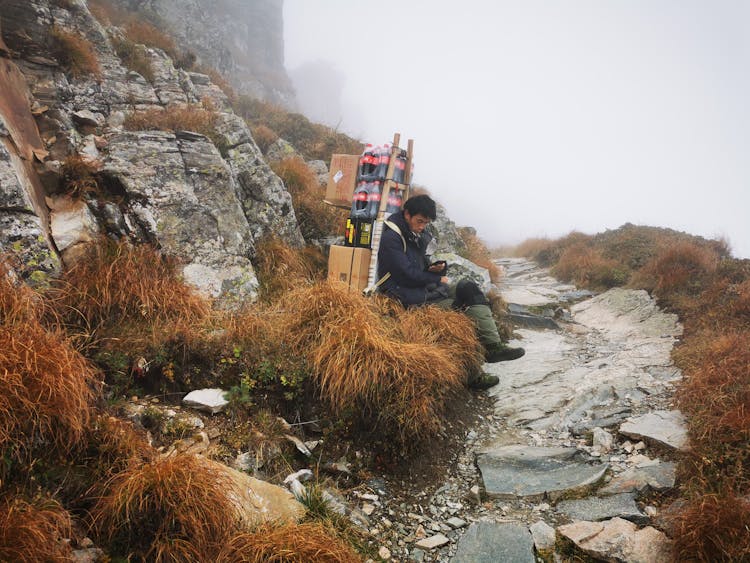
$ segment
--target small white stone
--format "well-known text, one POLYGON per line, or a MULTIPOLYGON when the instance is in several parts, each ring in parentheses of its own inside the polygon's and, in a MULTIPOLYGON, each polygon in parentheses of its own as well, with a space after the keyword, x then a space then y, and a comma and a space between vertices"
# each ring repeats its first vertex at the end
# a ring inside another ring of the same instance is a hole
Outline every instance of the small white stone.
POLYGON ((369 516, 373 513, 375 509, 374 505, 368 503, 364 503, 362 506, 362 512, 363 512, 368 516, 369 516))
POLYGON ((378 552, 379 557, 383 560, 388 560, 391 558, 391 554, 390 550, 386 547, 385 546, 381 546, 378 552))
POLYGON ((644 508, 644 511, 647 516, 652 517, 656 516, 658 512, 657 508, 649 505, 644 508))

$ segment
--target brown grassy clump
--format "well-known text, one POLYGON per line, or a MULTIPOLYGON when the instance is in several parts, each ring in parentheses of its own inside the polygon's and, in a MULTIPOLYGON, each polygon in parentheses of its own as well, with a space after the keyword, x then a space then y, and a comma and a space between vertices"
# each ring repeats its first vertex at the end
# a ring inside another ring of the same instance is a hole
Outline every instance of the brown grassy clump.
POLYGON ((116 53, 126 68, 139 74, 148 82, 153 83, 155 78, 154 70, 150 59, 143 46, 137 44, 126 38, 115 37, 112 41, 113 46, 116 53))
POLYGON ((660 298, 667 298, 673 294, 680 294, 697 295, 706 286, 706 282, 716 270, 719 262, 719 256, 713 248, 687 241, 679 241, 674 243, 665 245, 660 252, 641 269, 637 278, 634 282, 652 292, 660 298))
POLYGON ((307 240, 313 240, 342 234, 348 212, 323 203, 325 189, 319 185, 317 178, 303 160, 297 157, 284 159, 271 165, 272 169, 284 182, 292 197, 295 214, 303 236, 307 240))
POLYGON ((129 12, 116 6, 109 0, 88 0, 87 4, 92 15, 101 23, 107 25, 121 25, 128 21, 132 16, 129 12))
POLYGON ((564 281, 573 281, 577 286, 593 289, 606 289, 625 284, 629 277, 629 272, 614 260, 603 257, 599 251, 582 243, 578 243, 567 247, 563 250, 556 264, 552 269, 553 275, 564 281))
POLYGON ((51 34, 55 44, 55 48, 56 56, 61 63, 74 78, 80 78, 88 76, 92 76, 97 79, 101 77, 102 72, 95 49, 92 43, 80 35, 66 31, 57 27, 53 27, 51 34))
POLYGON ((12 282, 4 265, 0 264, 0 386, 3 390, 0 396, 0 449, 12 460, 23 460, 41 447, 47 456, 68 453, 78 446, 90 419, 89 406, 95 397, 96 372, 86 359, 70 346, 61 332, 46 328, 38 321, 44 314, 44 303, 30 288, 12 282))
POLYGON ((160 49, 168 56, 174 60, 179 60, 179 55, 178 50, 174 39, 163 31, 150 23, 145 21, 131 20, 125 26, 124 32, 126 36, 131 42, 148 46, 160 49))
POLYGON ((259 280, 259 290, 261 298, 265 301, 272 301, 284 293, 302 285, 308 285, 325 278, 327 265, 324 256, 317 248, 307 247, 300 249, 291 248, 282 241, 272 237, 266 237, 257 245, 254 263, 259 280))
POLYGON ((706 470, 735 478, 742 478, 746 487, 750 490, 750 451, 747 446, 750 442, 750 378, 750 331, 715 336, 703 333, 696 335, 684 346, 677 349, 674 354, 677 364, 685 371, 686 377, 677 394, 680 407, 690 418, 690 429, 695 451, 704 458, 712 461, 712 465, 706 470))
POLYGON ((61 168, 61 178, 60 193, 68 195, 74 199, 80 199, 88 195, 94 194, 98 194, 100 191, 97 177, 101 167, 97 162, 84 158, 80 155, 74 154, 65 159, 61 168))
POLYGON ((210 465, 193 455, 178 455, 156 460, 141 466, 133 466, 115 475, 106 485, 105 491, 92 510, 92 526, 96 536, 108 543, 116 553, 151 561, 204 560, 218 549, 230 535, 238 530, 238 517, 235 506, 229 495, 230 485, 226 477, 215 472, 210 465))
POLYGON ((362 143, 326 126, 314 123, 301 114, 297 113, 292 113, 276 105, 246 96, 239 96, 233 103, 234 110, 245 119, 253 128, 263 125, 273 130, 276 134, 289 142, 308 159, 316 159, 329 160, 332 153, 349 154, 361 154, 363 147, 362 143))
POLYGON ((265 154, 269 147, 279 139, 278 134, 266 125, 259 125, 252 128, 252 135, 261 152, 265 154))
POLYGON ((307 359, 321 397, 336 414, 350 413, 374 430, 394 439, 398 445, 408 447, 414 438, 434 435, 440 428, 442 415, 451 393, 461 388, 466 376, 467 365, 478 368, 481 363, 480 349, 471 321, 463 315, 431 309, 407 311, 393 319, 382 316, 377 305, 358 294, 346 291, 338 284, 322 283, 311 287, 294 290, 281 298, 279 307, 285 312, 282 330, 291 337, 291 351, 307 359))
POLYGON ((488 269, 491 281, 495 283, 499 282, 501 278, 501 270, 492 260, 491 252, 483 241, 477 235, 475 229, 468 227, 459 228, 459 234, 466 247, 464 257, 474 263, 484 268, 488 269))
POLYGON ((83 348, 92 345, 96 348, 114 350, 133 355, 157 348, 178 337, 189 340, 210 320, 211 304, 186 285, 178 275, 176 262, 147 245, 134 246, 125 241, 115 242, 104 238, 100 243, 91 247, 86 256, 67 269, 50 292, 51 301, 77 345, 83 348))
POLYGON ((212 139, 216 138, 215 124, 217 117, 217 112, 199 106, 188 105, 186 106, 171 106, 164 109, 157 108, 132 112, 126 118, 123 124, 126 130, 137 131, 153 130, 174 131, 185 130, 199 133, 212 139))
POLYGON ((41 561, 52 562, 66 562, 71 560, 71 548, 64 540, 71 537, 71 520, 67 512, 56 502, 50 499, 38 497, 29 502, 20 497, 6 494, 0 500, 0 560, 29 563, 41 561))
POLYGON ((235 535, 227 542, 215 561, 223 563, 306 563, 310 562, 323 563, 357 563, 363 560, 350 546, 329 534, 327 529, 320 523, 301 523, 303 524, 279 526, 266 525, 251 532, 235 535))
POLYGON ((493 256, 498 257, 508 256, 532 258, 549 249, 553 243, 551 239, 544 237, 528 238, 515 246, 509 247, 504 247, 501 249, 493 249, 493 256))
POLYGON ((690 500, 673 520, 674 532, 674 550, 673 555, 675 561, 689 561, 712 562, 717 561, 736 562, 750 560, 750 542, 748 542, 748 530, 750 530, 750 500, 729 494, 706 494, 690 500))

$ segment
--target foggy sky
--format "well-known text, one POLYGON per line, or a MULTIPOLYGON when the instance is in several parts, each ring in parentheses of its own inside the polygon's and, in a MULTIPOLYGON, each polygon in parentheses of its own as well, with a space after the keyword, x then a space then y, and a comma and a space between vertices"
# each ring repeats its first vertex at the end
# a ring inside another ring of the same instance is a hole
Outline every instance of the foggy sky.
POLYGON ((390 141, 395 131, 415 140, 415 183, 425 185, 458 224, 474 226, 489 245, 512 244, 536 236, 558 237, 576 229, 591 234, 627 223, 668 227, 711 238, 727 237, 736 257, 750 257, 750 2, 743 0, 464 0, 458 3, 441 0, 284 0, 286 67, 292 71, 308 62, 324 63, 344 77, 338 128, 374 145, 390 141))

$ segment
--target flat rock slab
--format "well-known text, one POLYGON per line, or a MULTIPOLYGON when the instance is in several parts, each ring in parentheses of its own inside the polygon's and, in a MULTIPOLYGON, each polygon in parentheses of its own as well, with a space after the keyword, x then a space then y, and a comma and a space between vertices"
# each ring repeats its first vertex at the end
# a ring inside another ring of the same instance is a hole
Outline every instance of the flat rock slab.
POLYGON ((583 499, 561 501, 556 507, 556 511, 573 520, 599 521, 619 517, 642 525, 648 523, 648 517, 640 511, 635 502, 635 493, 622 493, 601 498, 597 497, 590 497, 583 499))
POLYGON ((182 402, 184 405, 208 412, 214 414, 223 411, 228 404, 228 402, 225 398, 226 391, 216 388, 210 388, 192 391, 183 397, 182 402))
POLYGON ((619 427, 620 433, 632 438, 639 439, 652 440, 675 450, 684 450, 688 448, 688 438, 687 429, 684 417, 679 411, 655 411, 638 417, 630 418, 619 427))
POLYGON ((458 542, 456 554, 451 560, 452 563, 535 563, 534 548, 532 536, 527 527, 517 523, 497 523, 484 521, 472 524, 458 542))
POLYGON ((542 497, 546 494, 553 500, 565 493, 583 489, 597 483, 603 476, 609 465, 600 463, 590 464, 585 461, 582 454, 574 448, 537 447, 521 445, 511 445, 483 452, 477 456, 477 461, 482 477, 487 495, 493 498, 542 497))
POLYGON ((606 486, 601 488, 597 493, 601 495, 608 495, 629 492, 640 493, 648 489, 656 491, 664 491, 674 488, 676 481, 676 464, 672 462, 660 462, 659 464, 640 468, 636 467, 627 470, 612 479, 606 486))
POLYGON ((557 531, 564 537, 570 540, 580 549, 587 554, 599 560, 629 563, 651 563, 671 560, 672 542, 661 532, 652 527, 647 527, 639 530, 637 526, 631 522, 620 518, 615 518, 605 522, 592 522, 584 521, 558 527, 557 531))
POLYGON ((509 316, 512 322, 517 325, 528 328, 556 330, 560 328, 553 318, 529 313, 515 313, 511 312, 509 316))

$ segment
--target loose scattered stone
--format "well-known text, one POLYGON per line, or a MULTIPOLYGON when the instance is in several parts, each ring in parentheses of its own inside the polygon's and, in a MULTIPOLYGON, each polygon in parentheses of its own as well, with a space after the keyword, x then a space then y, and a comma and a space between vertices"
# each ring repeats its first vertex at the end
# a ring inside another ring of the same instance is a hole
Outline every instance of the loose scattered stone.
POLYGON ((657 465, 639 468, 637 467, 629 469, 614 478, 597 492, 601 495, 605 495, 629 492, 641 493, 649 488, 655 491, 665 491, 671 489, 675 486, 676 478, 676 464, 672 462, 662 462, 657 465))
POLYGON ((527 527, 518 523, 498 523, 482 521, 471 525, 459 541, 455 556, 451 559, 452 563, 535 563, 534 546, 532 536, 527 527))
POLYGON ((390 551, 387 547, 383 546, 381 546, 378 552, 379 557, 383 560, 390 560, 391 556, 391 552, 390 551))
POLYGON ((578 490, 593 485, 602 478, 608 466, 607 464, 589 464, 584 461, 580 453, 574 448, 554 448, 514 445, 499 448, 478 455, 478 463, 488 496, 492 498, 539 497, 546 494, 553 500, 566 492, 578 490))
POLYGON ((215 388, 190 391, 182 400, 182 404, 213 414, 223 411, 228 403, 224 396, 226 392, 221 389, 215 388))
POLYGON ((646 563, 671 560, 672 542, 661 532, 652 527, 647 527, 640 530, 632 522, 619 518, 615 518, 605 522, 592 522, 584 521, 558 527, 558 532, 570 540, 580 549, 590 556, 607 561, 620 561, 636 563, 646 563))
POLYGON ((556 507, 558 512, 573 520, 601 521, 617 517, 623 518, 639 524, 644 524, 648 523, 648 517, 639 510, 635 502, 635 495, 631 493, 622 493, 601 498, 597 497, 590 497, 582 499, 562 501, 556 507))
POLYGON ((554 548, 556 539, 556 534, 554 528, 541 519, 529 527, 537 551, 546 551, 554 548))
POLYGON ((649 439, 676 450, 685 450, 688 445, 687 429, 684 417, 679 411, 654 411, 638 417, 631 418, 620 426, 620 433, 633 438, 639 438, 649 439))
POLYGON ((456 517, 452 517, 446 521, 449 526, 454 529, 464 528, 467 524, 467 522, 466 521, 460 518, 456 517))
POLYGON ((593 437, 592 446, 596 449, 602 453, 608 453, 612 448, 614 443, 614 439, 612 435, 604 429, 600 428, 594 428, 593 433, 593 437))
POLYGON ((437 534, 430 537, 417 541, 416 544, 419 547, 427 549, 433 549, 437 547, 440 547, 450 542, 449 538, 448 538, 442 534, 437 534))

